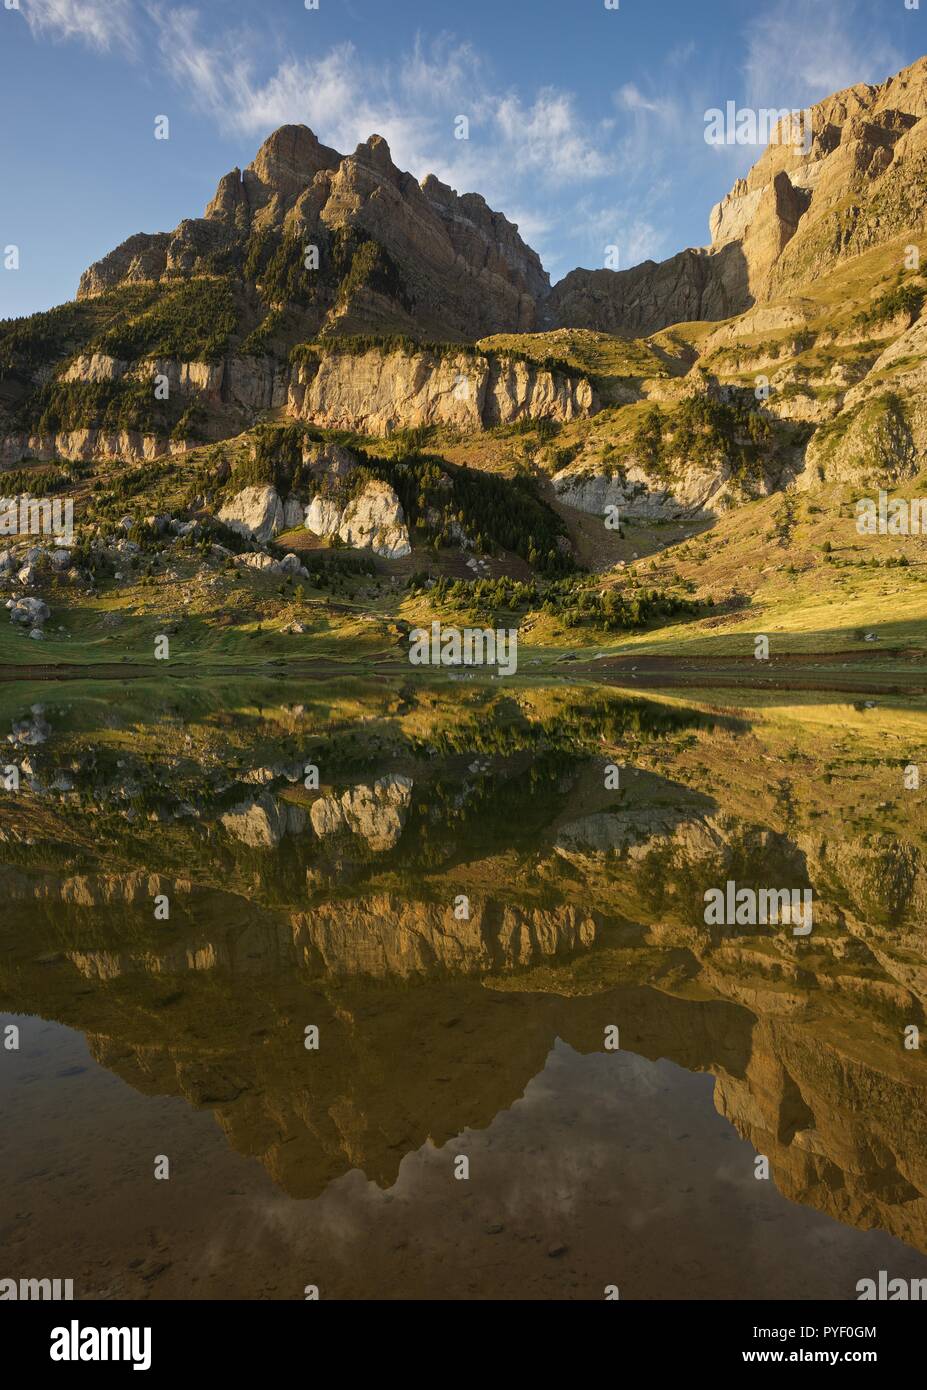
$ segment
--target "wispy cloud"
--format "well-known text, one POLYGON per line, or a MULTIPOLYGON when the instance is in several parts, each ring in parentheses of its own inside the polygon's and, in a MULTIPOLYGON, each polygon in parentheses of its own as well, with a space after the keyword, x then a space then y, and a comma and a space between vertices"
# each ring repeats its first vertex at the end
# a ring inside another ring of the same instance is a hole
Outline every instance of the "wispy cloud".
POLYGON ((574 100, 571 95, 549 88, 542 91, 528 108, 516 97, 505 97, 490 104, 489 123, 491 132, 500 136, 506 149, 506 157, 515 160, 517 167, 559 180, 574 181, 605 176, 615 169, 607 143, 583 125, 576 115, 574 100))
POLYGON ((658 260, 678 248, 668 246, 666 233, 636 205, 626 202, 619 202, 606 206, 601 206, 586 198, 577 207, 577 224, 581 229, 588 251, 587 268, 605 267, 607 255, 611 269, 626 269, 648 259, 658 260), (611 264, 617 254, 617 264, 611 264))
POLYGON ((885 35, 885 27, 869 7, 863 8, 856 0, 805 0, 800 9, 790 0, 780 0, 747 25, 745 71, 748 103, 754 107, 806 106, 859 82, 880 83, 904 64, 900 53, 885 35))
POLYGON ((626 83, 615 92, 615 103, 622 109, 632 112, 644 112, 664 118, 672 116, 675 109, 671 100, 667 98, 646 97, 635 83, 626 83))
POLYGON ((318 57, 289 59, 264 76, 249 55, 260 53, 262 47, 243 34, 226 34, 215 44, 199 38, 197 12, 184 8, 154 7, 163 64, 199 108, 209 114, 227 132, 259 136, 286 122, 308 123, 324 141, 348 151, 374 131, 386 137, 398 162, 420 173, 468 169, 470 154, 455 137, 455 119, 464 114, 471 123, 470 140, 480 145, 482 163, 495 161, 508 177, 529 173, 542 179, 574 182, 607 176, 611 169, 604 133, 588 127, 578 116, 571 93, 547 87, 527 103, 516 94, 494 92, 480 57, 471 46, 444 36, 427 48, 419 41, 410 53, 391 63, 365 61, 352 44, 343 44, 318 57))
POLYGON ((136 46, 136 34, 130 0, 20 0, 20 8, 34 36, 63 41, 78 40, 101 53, 115 49, 133 52, 136 46))

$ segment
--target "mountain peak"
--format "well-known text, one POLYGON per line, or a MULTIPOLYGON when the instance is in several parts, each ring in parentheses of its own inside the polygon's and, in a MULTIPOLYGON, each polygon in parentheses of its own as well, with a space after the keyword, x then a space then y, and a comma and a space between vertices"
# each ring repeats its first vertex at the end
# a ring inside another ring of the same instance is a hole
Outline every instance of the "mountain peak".
POLYGON ((225 173, 203 218, 183 222, 174 232, 131 238, 83 275, 79 295, 94 295, 118 283, 217 273, 241 274, 275 306, 292 301, 306 310, 305 331, 402 331, 451 338, 561 326, 646 335, 681 320, 726 318, 808 282, 833 263, 920 226, 927 209, 927 58, 920 59, 878 86, 861 83, 816 103, 800 141, 787 139, 777 127, 749 172, 710 213, 711 245, 622 270, 573 271, 553 289, 537 255, 503 214, 490 208, 479 193, 460 193, 430 174, 419 180, 396 167, 385 137, 374 132, 348 156, 326 145, 304 124, 285 124, 266 137, 248 168, 225 173), (298 263, 284 276, 273 255, 299 238, 320 248, 329 298, 300 284, 298 263), (840 214, 841 244, 835 248, 832 223, 840 214))
POLYGON ((422 183, 395 166, 386 138, 374 132, 348 156, 322 144, 309 126, 289 123, 270 133, 244 171, 237 167, 224 174, 202 218, 183 221, 175 231, 131 238, 83 273, 78 297, 93 296, 122 283, 218 274, 231 276, 252 299, 254 314, 288 303, 300 318, 300 332, 311 337, 325 327, 344 333, 377 330, 473 339, 491 332, 529 330, 536 325, 537 305, 549 291, 549 281, 537 256, 519 237, 517 229, 476 194, 459 195, 430 177, 422 183), (310 283, 303 278, 302 253, 292 247, 311 243, 321 251, 320 281, 310 283))
POLYGON ((384 172, 390 172, 395 171, 396 167, 393 162, 389 145, 385 138, 378 134, 374 133, 368 139, 357 146, 353 157, 384 172))
POLYGON ((266 189, 280 194, 289 199, 294 199, 308 186, 319 171, 336 168, 342 157, 337 151, 322 144, 308 126, 288 124, 280 127, 264 141, 251 164, 245 172, 246 182, 249 174, 266 189))

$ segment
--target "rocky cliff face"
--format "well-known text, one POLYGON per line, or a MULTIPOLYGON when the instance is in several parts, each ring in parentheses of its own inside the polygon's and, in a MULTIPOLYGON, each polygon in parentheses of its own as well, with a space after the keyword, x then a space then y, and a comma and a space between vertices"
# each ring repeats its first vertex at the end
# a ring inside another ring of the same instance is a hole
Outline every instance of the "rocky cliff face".
POLYGON ((922 59, 879 86, 858 84, 812 107, 809 131, 784 131, 768 145, 751 170, 710 213, 711 244, 704 250, 689 249, 661 263, 648 262, 626 271, 575 270, 556 286, 542 309, 547 325, 598 329, 612 333, 647 334, 681 321, 721 319, 745 311, 750 305, 795 290, 838 261, 885 242, 907 230, 922 229, 927 195, 927 59, 922 59))
POLYGON ((409 902, 387 895, 376 895, 367 900, 338 904, 325 903, 312 911, 294 916, 294 944, 305 962, 316 962, 335 975, 362 975, 379 978, 425 976, 448 972, 466 974, 517 968, 592 947, 596 938, 595 918, 572 907, 548 911, 538 908, 521 908, 488 901, 474 905, 470 919, 458 920, 452 906, 409 902))
POLYGON ((50 434, 15 433, 0 435, 0 464, 11 465, 26 459, 53 462, 60 459, 77 462, 104 459, 116 459, 141 462, 172 454, 185 454, 190 446, 187 441, 176 441, 163 436, 123 430, 117 431, 93 427, 50 434))
POLYGON ((592 414, 598 404, 589 381, 582 377, 570 378, 516 359, 468 354, 385 352, 374 348, 360 355, 331 352, 293 369, 287 399, 287 413, 317 425, 383 436, 396 429, 443 424, 471 432, 531 417, 564 422, 592 414))
MULTIPOLYGON (((214 362, 186 362, 169 358, 146 358, 134 363, 93 352, 72 359, 60 377, 61 382, 81 385, 151 383, 157 375, 168 381, 171 399, 200 406, 209 413, 219 436, 246 429, 260 412, 274 409, 313 425, 377 435, 419 426, 446 425, 471 433, 523 419, 543 418, 562 423, 594 414, 599 404, 589 380, 577 373, 574 377, 506 355, 372 347, 363 352, 325 351, 291 367, 270 357, 226 357, 214 362)), ((14 463, 23 458, 89 460, 97 458, 147 459, 188 450, 188 442, 154 434, 92 427, 46 435, 26 430, 0 435, 0 463, 14 463)))
POLYGON ((762 300, 809 282, 821 268, 922 225, 925 200, 923 177, 927 127, 927 59, 921 59, 878 87, 859 84, 829 98, 811 109, 811 143, 771 143, 748 175, 713 216, 713 235, 722 238, 743 204, 757 198, 769 200, 770 189, 777 189, 782 221, 779 252, 771 241, 750 256, 754 297, 762 300))
POLYGON ((721 319, 744 310, 749 302, 745 261, 739 244, 731 244, 716 253, 690 248, 661 263, 648 261, 625 271, 575 269, 557 284, 543 307, 544 322, 547 327, 585 328, 621 335, 645 336, 674 323, 708 319, 721 319))

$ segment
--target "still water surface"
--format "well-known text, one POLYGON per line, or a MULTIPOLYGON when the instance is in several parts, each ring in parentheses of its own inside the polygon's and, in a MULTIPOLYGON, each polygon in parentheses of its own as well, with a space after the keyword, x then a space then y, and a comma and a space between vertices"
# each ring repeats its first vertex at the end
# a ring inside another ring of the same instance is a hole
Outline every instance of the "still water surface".
POLYGON ((925 818, 921 793, 903 790, 902 770, 927 749, 925 714, 903 703, 729 710, 585 690, 316 689, 309 697, 266 685, 115 702, 67 690, 6 711, 22 786, 2 798, 0 1002, 20 1039, 0 1063, 0 1277, 73 1277, 76 1298, 302 1298, 310 1285, 324 1298, 601 1299, 612 1285, 623 1298, 854 1298, 861 1277, 927 1278, 927 1074, 905 1031, 922 1022, 927 982, 925 818), (703 894, 731 879, 744 886, 812 889, 815 930, 801 940, 786 926, 706 927, 703 894))

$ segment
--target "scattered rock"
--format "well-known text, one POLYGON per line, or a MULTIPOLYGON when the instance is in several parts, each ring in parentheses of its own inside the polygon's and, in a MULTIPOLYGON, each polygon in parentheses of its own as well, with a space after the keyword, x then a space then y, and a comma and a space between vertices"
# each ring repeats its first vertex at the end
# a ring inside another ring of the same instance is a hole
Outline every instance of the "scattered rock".
POLYGON ((37 597, 20 597, 11 601, 11 622, 25 626, 37 627, 44 623, 50 616, 50 609, 44 601, 37 597))

